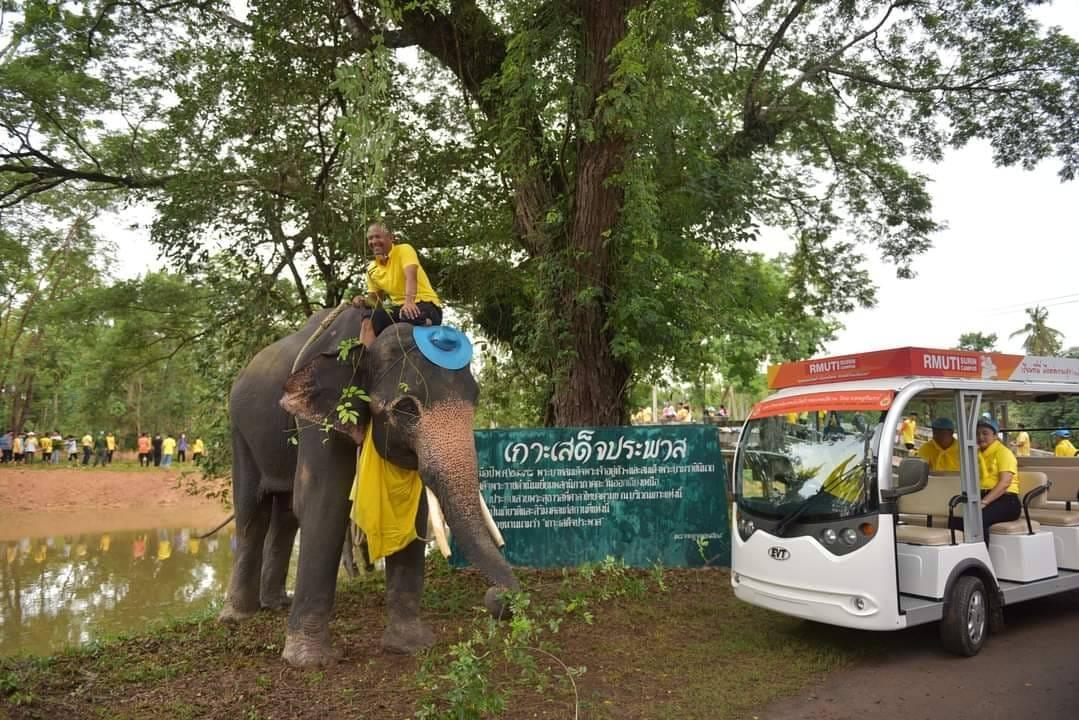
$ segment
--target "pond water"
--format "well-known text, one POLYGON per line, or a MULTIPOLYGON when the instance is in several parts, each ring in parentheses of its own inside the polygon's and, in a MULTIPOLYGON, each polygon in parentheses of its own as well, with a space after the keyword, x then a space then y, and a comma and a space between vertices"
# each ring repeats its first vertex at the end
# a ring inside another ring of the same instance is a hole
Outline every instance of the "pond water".
POLYGON ((5 554, 0 564, 0 656, 19 653, 50 654, 71 646, 123 632, 140 631, 153 622, 172 616, 184 616, 223 600, 231 568, 234 530, 231 524, 210 538, 198 539, 194 537, 199 531, 189 528, 175 528, 42 537, 0 542, 5 554))

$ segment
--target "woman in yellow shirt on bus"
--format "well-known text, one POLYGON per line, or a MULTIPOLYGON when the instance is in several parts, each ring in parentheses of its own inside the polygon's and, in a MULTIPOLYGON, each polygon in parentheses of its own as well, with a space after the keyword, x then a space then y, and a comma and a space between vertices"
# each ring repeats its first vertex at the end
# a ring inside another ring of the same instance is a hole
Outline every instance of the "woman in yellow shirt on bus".
MULTIPOLYGON (((999 427, 994 420, 984 417, 978 420, 976 431, 976 441, 979 449, 978 456, 980 476, 981 506, 984 540, 988 546, 991 524, 1012 521, 1020 518, 1021 506, 1018 494, 1019 490, 1018 468, 1016 456, 998 440, 999 427)), ((963 530, 963 518, 953 518, 950 526, 963 530)))
POLYGON ((1066 429, 1057 429, 1053 434, 1055 440, 1054 455, 1058 457, 1075 457, 1079 452, 1069 439, 1070 435, 1070 431, 1066 429))

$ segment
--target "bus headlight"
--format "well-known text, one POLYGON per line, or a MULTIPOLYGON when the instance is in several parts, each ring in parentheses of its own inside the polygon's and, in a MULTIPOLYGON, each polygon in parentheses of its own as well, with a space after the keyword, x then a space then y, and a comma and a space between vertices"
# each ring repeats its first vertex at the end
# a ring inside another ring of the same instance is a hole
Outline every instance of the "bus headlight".
POLYGON ((835 530, 831 528, 828 528, 821 532, 820 537, 821 540, 824 544, 831 545, 835 543, 837 539, 837 534, 835 530))
POLYGON ((852 546, 856 544, 858 539, 856 531, 852 528, 845 528, 840 532, 840 537, 845 544, 852 546))

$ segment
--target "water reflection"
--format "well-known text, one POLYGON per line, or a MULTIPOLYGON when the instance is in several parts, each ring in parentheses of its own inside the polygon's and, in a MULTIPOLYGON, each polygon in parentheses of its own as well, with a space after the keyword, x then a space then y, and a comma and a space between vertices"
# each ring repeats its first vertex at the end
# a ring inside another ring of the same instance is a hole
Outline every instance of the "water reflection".
POLYGON ((0 656, 23 652, 45 654, 118 632, 143 630, 150 621, 174 615, 186 615, 224 597, 235 539, 231 525, 209 539, 196 539, 197 531, 185 528, 28 538, 6 542, 4 562, 0 564, 0 656))

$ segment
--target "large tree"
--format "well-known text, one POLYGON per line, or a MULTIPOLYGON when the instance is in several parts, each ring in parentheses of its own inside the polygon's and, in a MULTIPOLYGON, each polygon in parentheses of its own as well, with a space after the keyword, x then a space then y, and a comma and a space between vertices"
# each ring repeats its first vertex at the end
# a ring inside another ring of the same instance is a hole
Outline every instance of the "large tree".
POLYGON ((356 246, 366 220, 384 215, 424 251, 440 291, 523 364, 546 378, 546 420, 560 425, 621 422, 629 385, 669 368, 690 379, 712 366, 748 381, 763 359, 811 354, 835 328, 834 315, 874 300, 861 255, 870 249, 893 261, 902 276, 936 229, 924 178, 904 168, 905 159, 939 160, 945 150, 984 137, 998 163, 1031 166, 1049 156, 1060 159, 1062 179, 1072 179, 1079 161, 1079 49, 1073 39, 1034 23, 1023 0, 891 0, 735 3, 710 0, 352 0, 251 2, 247 16, 233 17, 230 2, 24 2, 0 71, 0 119, 8 135, 0 161, 0 203, 11 206, 67 183, 148 199, 159 209, 153 237, 174 259, 197 268, 214 242, 251 261, 252 277, 291 277, 302 309, 334 303, 350 291, 359 267, 356 246), (774 262, 752 253, 752 243, 767 225, 788 232, 793 250, 774 262))

